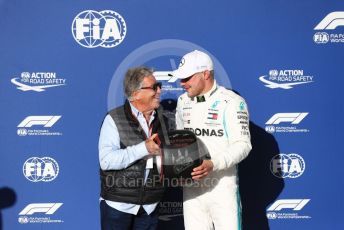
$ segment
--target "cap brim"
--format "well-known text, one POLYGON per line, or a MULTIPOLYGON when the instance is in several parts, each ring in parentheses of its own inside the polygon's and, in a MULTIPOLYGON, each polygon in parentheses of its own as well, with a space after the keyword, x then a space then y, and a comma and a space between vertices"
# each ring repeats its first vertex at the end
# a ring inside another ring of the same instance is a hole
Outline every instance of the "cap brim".
POLYGON ((189 77, 196 73, 197 72, 191 71, 187 71, 180 69, 178 69, 174 71, 173 70, 172 75, 175 77, 179 79, 184 79, 189 77))

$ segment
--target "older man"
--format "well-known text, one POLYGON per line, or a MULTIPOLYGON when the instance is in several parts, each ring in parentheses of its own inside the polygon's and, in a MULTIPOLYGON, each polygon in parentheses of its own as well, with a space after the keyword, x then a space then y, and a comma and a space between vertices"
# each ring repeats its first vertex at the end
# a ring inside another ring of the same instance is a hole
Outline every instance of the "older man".
POLYGON ((158 221, 157 206, 163 195, 164 189, 163 185, 160 179, 160 167, 161 167, 159 155, 161 150, 156 140, 157 133, 161 132, 160 122, 157 115, 157 109, 160 103, 161 84, 156 81, 151 70, 145 67, 139 67, 128 70, 125 76, 124 83, 124 89, 127 99, 124 105, 110 111, 104 119, 101 129, 99 141, 99 153, 101 185, 101 200, 100 204, 101 216, 101 226, 103 230, 122 229, 155 229, 158 221))
POLYGON ((184 221, 186 229, 206 230, 215 228, 216 230, 229 229, 241 229, 240 202, 237 180, 237 174, 236 165, 248 155, 251 149, 249 126, 249 116, 246 103, 244 99, 232 91, 218 85, 214 78, 214 74, 213 63, 209 55, 200 51, 196 50, 184 55, 178 69, 172 74, 181 80, 181 85, 186 91, 178 100, 176 114, 176 124, 178 129, 185 129, 192 130, 204 143, 208 148, 211 158, 210 160, 204 160, 200 166, 193 169, 192 178, 200 181, 202 186, 184 187, 183 192, 184 221))

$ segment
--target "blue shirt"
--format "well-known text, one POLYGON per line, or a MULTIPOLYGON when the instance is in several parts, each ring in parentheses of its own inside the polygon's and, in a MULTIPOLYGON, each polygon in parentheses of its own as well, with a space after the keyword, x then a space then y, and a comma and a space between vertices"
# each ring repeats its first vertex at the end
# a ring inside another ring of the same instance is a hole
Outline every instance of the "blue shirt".
MULTIPOLYGON (((107 115, 104 120, 100 133, 99 142, 98 149, 99 147, 99 158, 100 166, 102 170, 119 170, 123 169, 127 167, 132 163, 140 159, 145 158, 151 158, 147 149, 144 141, 136 145, 130 146, 124 149, 120 149, 120 139, 119 135, 118 130, 114 121, 110 115, 107 115)), ((108 205, 120 211, 136 215, 141 205, 127 203, 117 202, 106 200, 105 201, 108 205)), ((149 127, 154 119, 155 113, 154 111, 151 116, 148 125, 145 118, 142 113, 135 108, 132 104, 130 104, 132 112, 139 122, 147 137, 150 137, 149 127)), ((158 203, 143 205, 144 210, 149 214, 154 211, 158 203)), ((145 181, 149 173, 149 167, 147 167, 145 174, 145 181)), ((152 159, 148 161, 152 161, 152 159)))

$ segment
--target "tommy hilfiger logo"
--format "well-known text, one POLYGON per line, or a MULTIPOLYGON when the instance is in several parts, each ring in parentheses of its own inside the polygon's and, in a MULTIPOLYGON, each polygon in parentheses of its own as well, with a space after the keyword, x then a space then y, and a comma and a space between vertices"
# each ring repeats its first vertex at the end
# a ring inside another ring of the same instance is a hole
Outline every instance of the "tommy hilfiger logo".
POLYGON ((208 116, 207 119, 216 120, 218 119, 218 113, 210 112, 208 112, 208 116))

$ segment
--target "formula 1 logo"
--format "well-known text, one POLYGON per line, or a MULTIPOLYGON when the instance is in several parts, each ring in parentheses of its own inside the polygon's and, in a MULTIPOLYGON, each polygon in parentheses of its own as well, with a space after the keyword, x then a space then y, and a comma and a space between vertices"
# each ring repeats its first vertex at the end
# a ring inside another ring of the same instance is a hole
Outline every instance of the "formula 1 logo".
POLYGON ((118 13, 114 11, 110 10, 106 10, 98 12, 93 10, 87 10, 78 14, 74 19, 72 25, 72 33, 74 38, 77 43, 84 47, 89 48, 103 47, 104 48, 112 48, 120 44, 124 40, 127 31, 127 27, 124 18, 118 13))
POLYGON ((265 124, 266 124, 265 130, 270 133, 306 133, 311 131, 308 129, 303 128, 299 128, 297 125, 301 123, 301 121, 310 113, 306 112, 300 112, 302 113, 297 112, 299 113, 277 113, 270 118, 265 124), (278 125, 281 123, 290 123, 288 124, 284 124, 278 125))
POLYGON ((45 127, 51 127, 62 117, 60 116, 29 116, 25 118, 17 127, 23 128, 24 127, 31 127, 34 125, 41 125, 45 127))
POLYGON ((55 125, 55 123, 63 116, 59 115, 57 116, 28 116, 16 127, 18 127, 17 131, 17 135, 22 137, 27 136, 60 136, 63 134, 57 130, 51 129, 50 128, 55 125), (36 126, 42 126, 37 128, 36 126), (36 127, 31 127, 34 126, 36 127))
POLYGON ((279 211, 283 209, 291 209, 294 211, 298 211, 302 209, 310 200, 311 199, 282 199, 275 201, 268 209, 268 211, 279 211))
POLYGON ((32 215, 36 213, 43 213, 47 215, 51 215, 55 213, 62 205, 64 203, 32 203, 28 205, 18 214, 21 215, 32 215))
POLYGON ((333 12, 328 14, 320 23, 315 26, 314 30, 315 30, 319 31, 314 34, 313 38, 314 42, 318 44, 335 43, 344 43, 344 32, 338 33, 331 32, 333 31, 340 27, 344 26, 344 12, 342 11, 336 11, 338 12, 333 12), (327 30, 328 32, 321 31, 318 30, 327 30))
POLYGON ((312 217, 308 215, 304 215, 301 211, 301 213, 298 212, 300 211, 307 205, 310 200, 311 199, 282 199, 275 201, 267 210, 266 217, 271 220, 281 219, 279 220, 293 219, 298 220, 303 219, 303 220, 307 219, 311 219, 312 217))
POLYGON ((315 30, 333 30, 340 26, 344 26, 344 12, 342 11, 336 11, 338 12, 333 12, 328 14, 314 29, 315 30))
POLYGON ((272 124, 279 124, 282 122, 289 122, 292 124, 298 124, 309 114, 306 112, 302 112, 304 113, 278 113, 272 116, 265 124, 271 125, 272 124))

